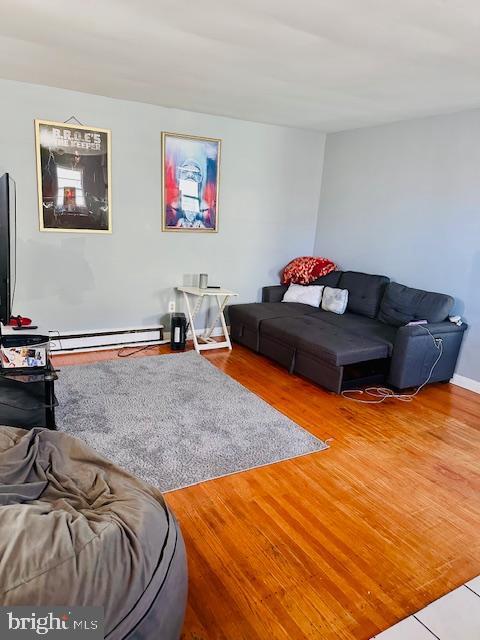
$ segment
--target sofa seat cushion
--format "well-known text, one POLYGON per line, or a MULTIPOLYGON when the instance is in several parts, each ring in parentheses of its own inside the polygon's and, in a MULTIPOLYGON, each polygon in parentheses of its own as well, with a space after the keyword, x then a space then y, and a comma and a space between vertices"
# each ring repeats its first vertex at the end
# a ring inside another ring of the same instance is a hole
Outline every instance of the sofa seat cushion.
POLYGON ((356 335, 376 340, 386 345, 388 350, 388 355, 391 356, 396 336, 398 331, 397 327, 390 326, 383 323, 376 319, 372 319, 361 315, 347 312, 342 315, 335 314, 323 310, 319 313, 312 314, 320 321, 327 323, 356 335))
POLYGON ((337 287, 349 290, 349 296, 347 310, 350 312, 360 314, 372 318, 376 318, 386 286, 390 280, 386 276, 378 275, 374 275, 351 271, 347 271, 342 273, 337 287))
POLYGON ((398 327, 416 320, 426 320, 431 323, 441 322, 445 320, 453 307, 454 299, 448 295, 420 290, 396 283, 390 283, 386 288, 377 318, 384 323, 398 327))
POLYGON ((320 359, 335 366, 339 366, 388 357, 388 348, 386 344, 371 338, 355 334, 329 323, 319 320, 314 316, 307 316, 301 317, 279 318, 263 321, 260 328, 260 336, 266 336, 297 349, 314 355, 320 359))
POLYGON ((228 306, 228 312, 230 323, 237 323, 258 330, 260 325, 264 320, 277 318, 300 317, 308 313, 312 313, 312 306, 300 303, 278 302, 274 303, 252 303, 233 305, 228 306))

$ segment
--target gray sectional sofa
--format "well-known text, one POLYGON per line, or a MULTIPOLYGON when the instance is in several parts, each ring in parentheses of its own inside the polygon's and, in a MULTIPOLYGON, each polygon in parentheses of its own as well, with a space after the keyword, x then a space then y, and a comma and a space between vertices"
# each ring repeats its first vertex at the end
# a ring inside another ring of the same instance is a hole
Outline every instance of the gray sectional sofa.
POLYGON ((419 386, 424 383, 439 353, 431 336, 424 327, 436 338, 441 338, 443 353, 432 374, 430 382, 447 381, 453 376, 466 325, 457 326, 447 319, 455 301, 451 296, 419 290, 391 282, 388 277, 349 271, 335 271, 311 283, 349 290, 347 311, 340 315, 300 303, 283 303, 282 298, 288 287, 282 285, 263 287, 262 303, 230 305, 229 312, 232 339, 276 361, 290 371, 306 377, 334 392, 358 386, 362 383, 385 382, 396 388, 402 389, 419 386), (423 326, 407 324, 419 320, 425 320, 429 323, 423 326))

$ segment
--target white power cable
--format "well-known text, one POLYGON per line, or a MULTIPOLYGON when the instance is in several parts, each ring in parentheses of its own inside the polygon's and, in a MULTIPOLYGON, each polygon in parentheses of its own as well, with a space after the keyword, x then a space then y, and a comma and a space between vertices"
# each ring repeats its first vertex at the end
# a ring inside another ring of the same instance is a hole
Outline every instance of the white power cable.
POLYGON ((433 364, 425 381, 411 394, 406 394, 396 393, 391 389, 384 387, 368 387, 364 390, 358 389, 345 390, 341 392, 341 396, 345 398, 359 403, 368 404, 378 404, 383 402, 388 399, 395 399, 404 402, 411 402, 424 387, 428 384, 439 361, 443 353, 443 342, 442 338, 437 338, 423 325, 417 325, 425 330, 432 338, 435 347, 439 353, 433 364), (353 394, 364 397, 368 396, 372 398, 371 400, 360 397, 354 397, 353 394))

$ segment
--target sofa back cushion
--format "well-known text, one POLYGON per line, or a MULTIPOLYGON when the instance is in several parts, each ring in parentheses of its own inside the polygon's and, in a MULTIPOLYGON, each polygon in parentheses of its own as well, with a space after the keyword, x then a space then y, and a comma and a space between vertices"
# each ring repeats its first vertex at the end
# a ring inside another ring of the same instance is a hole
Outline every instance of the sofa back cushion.
POLYGON ((342 274, 342 271, 332 271, 326 275, 318 278, 311 283, 313 285, 330 286, 328 287, 337 288, 340 278, 342 274))
POLYGON ((390 282, 388 277, 379 275, 372 275, 359 272, 350 271, 342 272, 338 285, 342 289, 348 289, 349 293, 347 311, 373 318, 377 316, 386 285, 390 282))
POLYGON ((453 306, 455 300, 450 296, 443 294, 414 289, 398 283, 391 283, 387 285, 378 316, 380 321, 393 326, 401 326, 415 320, 426 320, 430 322, 441 322, 445 320, 453 306))

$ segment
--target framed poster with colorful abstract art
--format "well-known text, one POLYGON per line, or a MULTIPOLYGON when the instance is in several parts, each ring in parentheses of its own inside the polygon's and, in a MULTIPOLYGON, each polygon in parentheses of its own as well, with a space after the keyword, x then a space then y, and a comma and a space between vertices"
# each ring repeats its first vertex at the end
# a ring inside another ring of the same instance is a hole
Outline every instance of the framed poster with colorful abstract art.
POLYGON ((37 173, 40 231, 94 233, 112 233, 111 191, 111 134, 110 130, 43 120, 35 120, 37 173))
POLYGON ((162 230, 182 232, 218 232, 218 205, 221 141, 217 139, 162 132, 162 230))

